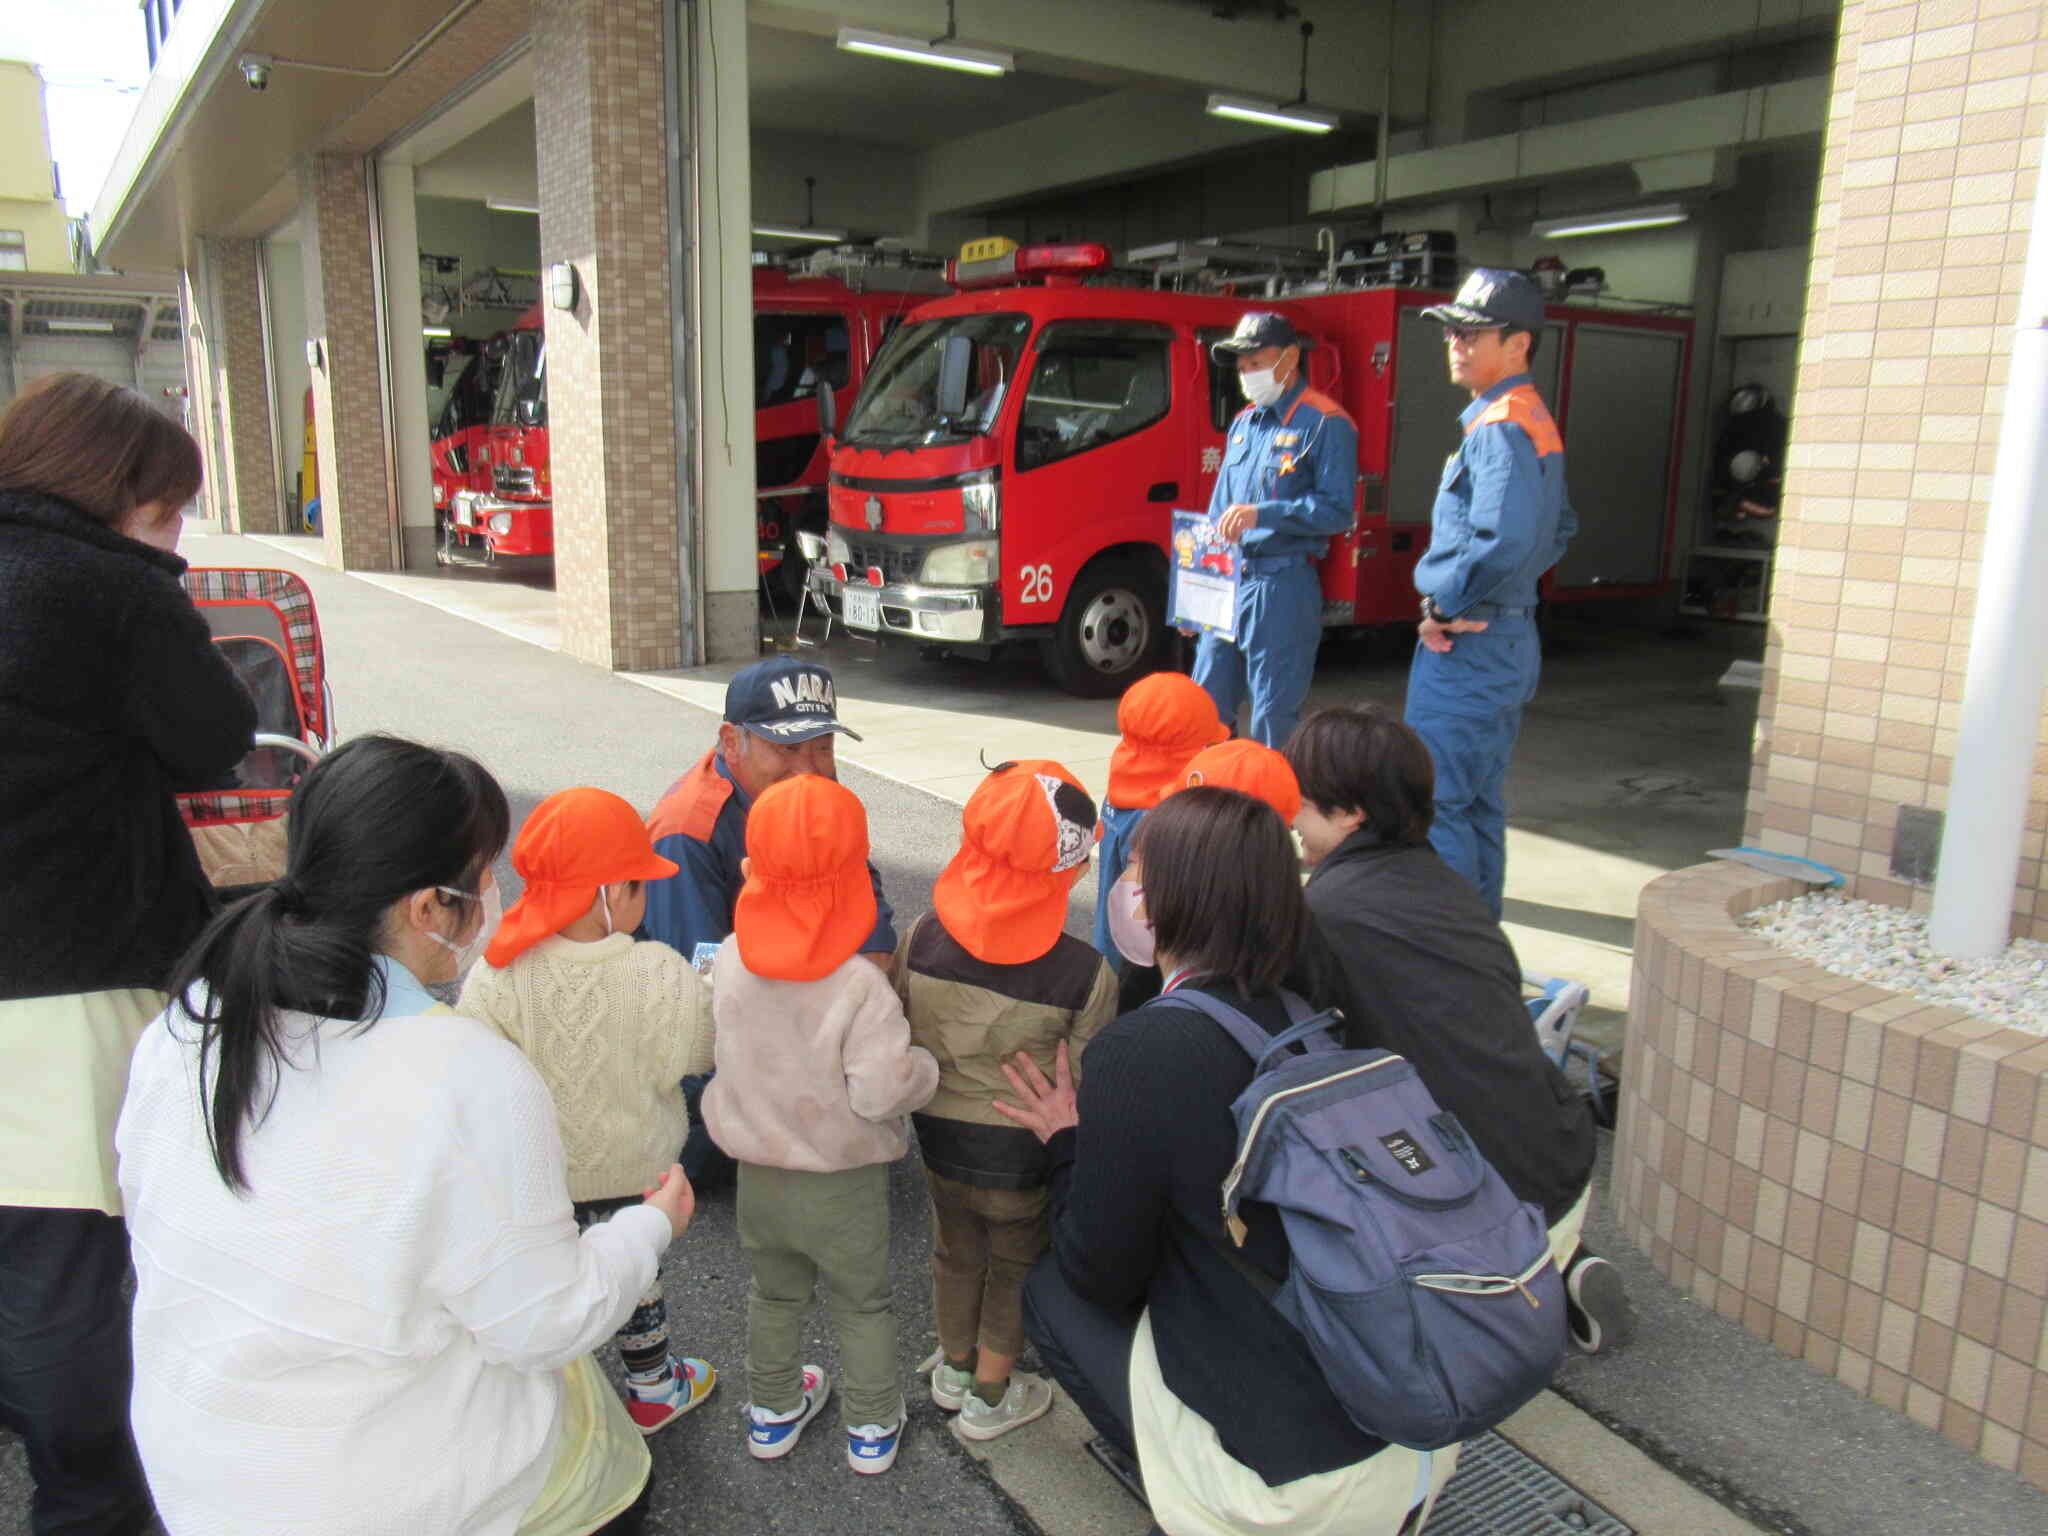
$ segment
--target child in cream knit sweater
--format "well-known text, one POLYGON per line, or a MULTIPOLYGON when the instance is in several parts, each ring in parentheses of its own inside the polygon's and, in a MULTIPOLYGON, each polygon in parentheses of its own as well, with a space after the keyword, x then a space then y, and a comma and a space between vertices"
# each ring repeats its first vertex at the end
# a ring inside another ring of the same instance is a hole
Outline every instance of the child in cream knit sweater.
MULTIPOLYGON (((563 1141, 576 1220, 581 1228, 638 1199, 676 1159, 689 1128, 679 1080, 713 1067, 713 1026, 705 985, 684 958, 665 944, 633 940, 646 904, 644 881, 674 875, 677 866, 653 853, 643 822, 628 802, 603 790, 576 787, 542 800, 520 831, 512 859, 526 886, 463 987, 458 1011, 493 1026, 532 1060, 552 1095, 563 1141)), ((705 1360, 670 1355, 665 1300, 658 1272, 617 1338, 627 1373, 627 1412, 645 1435, 653 1433, 705 1400, 717 1375, 705 1360)))

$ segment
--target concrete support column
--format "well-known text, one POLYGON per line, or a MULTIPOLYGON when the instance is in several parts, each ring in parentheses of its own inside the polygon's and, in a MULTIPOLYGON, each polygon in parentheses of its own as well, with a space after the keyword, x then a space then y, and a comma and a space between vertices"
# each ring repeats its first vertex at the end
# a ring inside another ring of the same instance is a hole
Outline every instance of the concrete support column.
POLYGON ((213 303, 208 307, 217 324, 210 351, 212 393, 221 436, 219 459, 223 477, 215 508, 226 529, 241 533, 274 533, 282 528, 282 510, 273 471, 274 460, 259 243, 251 240, 224 239, 204 241, 213 303))
POLYGON ((579 286, 574 306, 545 309, 556 578, 563 650, 584 660, 620 670, 670 668, 697 659, 684 628, 684 556, 679 546, 679 486, 675 432, 676 379, 671 329, 670 227, 679 213, 669 184, 662 0, 534 0, 532 36, 535 71, 541 261, 573 266, 579 286))
POLYGON ((223 417, 216 404, 213 355, 216 324, 206 242, 194 241, 187 248, 185 264, 180 275, 180 301, 188 393, 185 425, 198 442, 202 453, 204 481, 194 510, 211 520, 224 520, 229 501, 223 417))
POLYGON ((397 567, 396 509, 386 426, 385 380, 379 346, 379 321, 368 162, 356 155, 315 156, 304 170, 306 314, 309 339, 319 346, 319 358, 312 371, 323 536, 328 563, 342 569, 388 571, 397 567))
POLYGON ((386 334, 389 338, 389 376, 398 508, 404 568, 432 571, 436 533, 424 356, 413 165, 382 159, 376 168, 386 334))

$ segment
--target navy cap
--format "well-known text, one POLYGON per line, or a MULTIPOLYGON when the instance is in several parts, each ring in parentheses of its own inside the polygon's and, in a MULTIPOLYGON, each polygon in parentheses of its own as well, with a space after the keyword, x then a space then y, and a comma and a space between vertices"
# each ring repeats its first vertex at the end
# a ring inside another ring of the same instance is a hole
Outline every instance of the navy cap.
POLYGON ((1519 271, 1481 267, 1471 271, 1452 302, 1423 309, 1424 318, 1448 324, 1471 327, 1500 327, 1519 331, 1540 332, 1545 324, 1544 294, 1532 278, 1519 271))
POLYGON ((724 719, 768 740, 793 745, 833 731, 860 740, 859 735, 837 721, 835 693, 831 673, 825 667, 786 656, 766 658, 739 671, 727 686, 724 719))
POLYGON ((1220 363, 1225 354, 1246 354, 1266 348, 1296 345, 1306 348, 1310 343, 1285 316, 1278 313, 1253 311, 1241 315, 1233 335, 1212 345, 1212 357, 1220 363))

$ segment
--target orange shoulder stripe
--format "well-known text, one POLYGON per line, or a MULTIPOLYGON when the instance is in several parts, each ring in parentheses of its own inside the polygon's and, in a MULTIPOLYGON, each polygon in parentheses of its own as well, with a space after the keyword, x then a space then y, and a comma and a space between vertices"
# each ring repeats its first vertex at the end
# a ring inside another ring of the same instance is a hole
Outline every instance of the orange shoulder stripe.
POLYGON ((1473 425, 1474 429, 1482 425, 1508 423, 1521 427, 1529 438, 1539 458, 1561 452, 1563 448, 1561 436, 1548 409, 1532 387, 1522 386, 1511 390, 1490 404, 1473 425))
POLYGON ((656 841, 667 836, 680 834, 700 842, 709 840, 718 818, 733 789, 731 782, 715 771, 715 747, 666 792, 648 819, 647 826, 650 839, 656 841))
POLYGON ((1290 420, 1295 409, 1305 402, 1327 416, 1341 419, 1356 431, 1356 423, 1347 411, 1331 397, 1313 388, 1304 390, 1288 413, 1290 420))

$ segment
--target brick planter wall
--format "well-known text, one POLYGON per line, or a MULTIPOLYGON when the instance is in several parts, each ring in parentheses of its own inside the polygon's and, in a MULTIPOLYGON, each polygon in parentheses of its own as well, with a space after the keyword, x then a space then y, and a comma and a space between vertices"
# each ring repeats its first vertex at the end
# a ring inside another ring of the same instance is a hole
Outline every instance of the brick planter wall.
POLYGON ((1675 1285, 1776 1346, 1995 1464, 2048 1489, 2048 1038, 1996 1025, 1819 970, 1735 926, 1738 915, 1805 889, 1735 864, 1715 863, 1676 872, 1648 884, 1639 902, 1613 1194, 1621 1227, 1675 1285))

